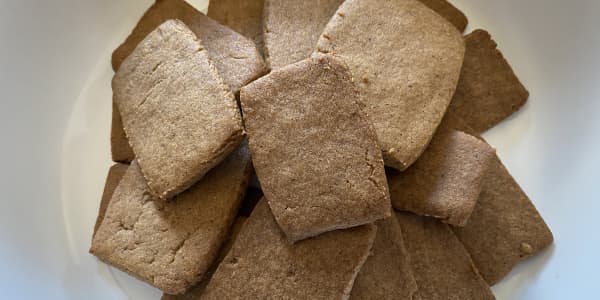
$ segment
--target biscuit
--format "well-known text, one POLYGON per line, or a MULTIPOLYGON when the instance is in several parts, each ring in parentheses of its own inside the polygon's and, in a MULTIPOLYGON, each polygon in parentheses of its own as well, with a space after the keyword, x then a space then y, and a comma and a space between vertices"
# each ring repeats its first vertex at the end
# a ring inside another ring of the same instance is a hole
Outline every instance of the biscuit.
POLYGON ((261 200, 243 227, 226 258, 219 266, 208 285, 201 299, 348 299, 355 277, 366 260, 375 238, 376 227, 370 224, 349 229, 330 232, 291 245, 279 228, 266 202, 261 200))
POLYGON ((114 191, 118 185, 127 170, 129 166, 125 164, 118 163, 110 167, 106 180, 101 200, 99 207, 98 216, 96 220, 94 228, 93 235, 97 232, 97 230, 101 223, 104 218, 107 208, 114 191))
POLYGON ((417 161, 408 170, 388 176, 388 181, 392 204, 395 209, 412 212, 418 215, 435 217, 446 223, 458 226, 465 225, 475 206, 489 165, 495 152, 492 147, 477 138, 449 127, 445 118, 433 138, 429 146, 417 161))
POLYGON ((493 127, 521 108, 527 101, 529 93, 519 80, 491 37, 489 33, 483 30, 476 30, 465 37, 466 49, 464 62, 457 88, 449 109, 453 113, 462 119, 474 129, 477 133, 481 133, 493 127))
POLYGON ((297 62, 309 57, 314 50, 318 39, 326 25, 334 14, 343 0, 321 0, 317 1, 307 0, 265 0, 264 13, 264 30, 263 34, 266 60, 271 69, 277 69, 297 62))
POLYGON ((90 252, 102 260, 145 281, 170 294, 181 294, 201 280, 215 259, 230 227, 234 220, 250 176, 251 166, 247 149, 241 147, 205 176, 201 181, 169 202, 159 201, 151 196, 136 161, 131 164, 115 191, 109 204, 104 217, 92 241, 90 252))
POLYGON ((352 290, 350 299, 394 299, 401 300, 403 299, 412 300, 417 288, 416 282, 411 270, 408 253, 405 248, 401 229, 395 216, 382 220, 376 222, 377 232, 370 256, 361 269, 354 283, 352 290))
POLYGON ((153 194, 162 199, 169 199, 188 188, 222 160, 239 144, 243 137, 243 130, 240 113, 234 96, 229 90, 208 58, 207 52, 194 34, 181 21, 169 20, 147 36, 123 63, 112 80, 113 98, 120 111, 124 127, 141 169, 153 194))
POLYGON ((243 88, 240 96, 254 166, 265 196, 279 225, 291 241, 296 241, 328 231, 366 224, 389 216, 391 209, 383 162, 374 130, 357 103, 358 97, 347 68, 340 62, 330 56, 324 55, 304 60, 274 71, 243 88))
POLYGON ((404 170, 414 162, 425 149, 442 119, 456 87, 464 55, 464 41, 461 34, 448 22, 423 4, 415 0, 380 1, 376 0, 348 0, 343 3, 326 27, 317 44, 317 48, 319 52, 332 54, 348 64, 365 104, 365 111, 374 124, 386 164, 398 170, 404 170))
POLYGON ((468 20, 464 13, 458 9, 449 2, 445 0, 418 0, 439 14, 455 26, 460 32, 464 32, 468 24, 468 20))
POLYGON ((220 0, 216 1, 209 1, 207 16, 230 28, 248 38, 254 41, 258 49, 262 54, 263 50, 262 23, 264 0, 220 0))
POLYGON ((410 262, 418 288, 417 294, 420 298, 429 300, 440 299, 473 299, 482 300, 495 298, 489 286, 477 271, 467 251, 447 225, 431 218, 417 216, 409 213, 403 213, 397 212, 396 215, 403 233, 406 248, 410 256, 410 262))

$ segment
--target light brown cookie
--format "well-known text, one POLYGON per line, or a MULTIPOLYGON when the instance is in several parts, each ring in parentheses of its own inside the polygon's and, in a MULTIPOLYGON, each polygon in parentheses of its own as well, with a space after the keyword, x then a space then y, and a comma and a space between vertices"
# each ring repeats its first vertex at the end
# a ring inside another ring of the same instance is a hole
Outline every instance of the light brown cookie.
POLYGON ((101 223, 104 218, 108 205, 117 186, 127 170, 129 166, 125 164, 118 163, 110 167, 106 180, 101 200, 99 207, 98 214, 95 224, 93 234, 94 236, 101 223))
POLYGON ((487 282, 492 285, 498 282, 511 271, 514 266, 528 257, 538 253, 553 243, 553 236, 550 230, 530 200, 506 169, 499 158, 495 155, 483 183, 482 190, 477 204, 466 226, 462 227, 454 227, 453 230, 469 252, 480 272, 487 282))
POLYGON ((374 124, 386 164, 400 170, 404 170, 414 162, 425 149, 442 119, 456 87, 464 54, 464 42, 461 34, 447 21, 417 0, 380 1, 376 0, 348 0, 343 3, 326 27, 317 44, 317 51, 334 55, 347 63, 356 82, 364 103, 366 112, 374 124))
POLYGON ((366 224, 389 216, 391 208, 385 176, 384 166, 374 130, 357 103, 358 97, 347 68, 340 62, 330 56, 320 55, 276 70, 241 89, 241 100, 253 163, 265 196, 278 223, 292 242, 333 230, 366 224))
POLYGON ((465 225, 475 206, 489 165, 495 152, 488 144, 470 135, 453 129, 445 118, 433 138, 429 146, 413 166, 403 172, 389 172, 388 181, 393 208, 399 210, 412 212, 418 215, 435 217, 446 223, 459 226, 465 225))
POLYGON ((264 15, 264 30, 263 34, 266 60, 271 69, 277 69, 297 62, 309 57, 314 50, 318 39, 326 25, 329 21, 343 0, 321 0, 317 1, 307 0, 265 0, 264 15))
POLYGON ((112 160, 116 162, 129 163, 135 159, 135 155, 129 143, 124 130, 122 121, 120 113, 117 106, 113 100, 112 107, 111 137, 111 148, 112 160))
POLYGON ((207 16, 232 29, 237 32, 254 41, 258 49, 262 54, 263 50, 262 23, 264 0, 218 0, 209 2, 207 16))
POLYGON ((488 285, 477 271, 467 251, 453 233, 449 226, 434 219, 418 216, 408 213, 397 212, 396 215, 401 226, 406 248, 410 256, 410 262, 418 288, 417 294, 423 299, 431 300, 440 299, 473 299, 482 300, 495 298, 488 285))
POLYGON ((464 13, 458 9, 446 0, 418 0, 439 14, 455 26, 460 32, 464 32, 468 24, 468 20, 464 13))
POLYGON ((371 251, 372 253, 361 269, 354 283, 352 290, 350 299, 380 299, 413 300, 413 296, 417 290, 416 280, 413 276, 409 260, 409 256, 405 248, 401 229, 395 216, 382 220, 376 222, 377 232, 375 240, 371 251))
POLYGON ((477 133, 481 133, 493 127, 522 107, 529 97, 529 93, 519 80, 491 37, 489 33, 483 30, 476 30, 465 37, 466 45, 465 59, 456 91, 451 104, 449 110, 469 124, 477 133))
POLYGON ((210 61, 203 46, 193 33, 180 21, 172 20, 166 22, 145 38, 136 49, 123 63, 112 80, 114 102, 118 106, 129 141, 136 155, 136 159, 153 194, 162 199, 169 199, 191 186, 222 160, 239 144, 243 137, 242 121, 234 96, 229 90, 210 61))
POLYGON ((133 162, 117 187, 108 206, 105 216, 93 240, 90 252, 102 260, 147 282, 170 294, 181 294, 200 280, 214 261, 238 210, 244 192, 248 183, 251 167, 248 151, 243 147, 237 150, 218 166, 212 170, 198 183, 169 202, 159 201, 151 196, 137 163, 133 162))
POLYGON ((290 244, 279 228, 266 202, 261 200, 243 227, 227 256, 218 268, 201 298, 202 299, 347 299, 356 276, 367 257, 375 239, 376 227, 372 224, 349 229, 330 232, 317 237, 290 244))

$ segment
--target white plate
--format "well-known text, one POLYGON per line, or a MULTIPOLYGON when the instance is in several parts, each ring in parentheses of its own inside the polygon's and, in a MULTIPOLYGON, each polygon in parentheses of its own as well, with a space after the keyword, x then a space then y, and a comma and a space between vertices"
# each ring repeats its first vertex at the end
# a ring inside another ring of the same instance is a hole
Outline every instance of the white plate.
MULTIPOLYGON (((99 262, 87 253, 105 175, 110 163, 109 153, 111 52, 124 38, 151 1, 85 0, 25 1, 1 0, 0 5, 0 86, 1 95, 0 130, 2 139, 0 181, 3 207, 0 211, 0 299, 159 299, 159 291, 99 262)), ((479 27, 489 30, 505 55, 531 93, 530 101, 518 114, 485 135, 498 152, 509 169, 533 200, 555 234, 556 244, 541 255, 519 266, 494 289, 499 299, 593 299, 597 294, 597 272, 599 268, 600 236, 596 231, 596 215, 600 208, 600 134, 600 61, 597 57, 600 52, 600 1, 521 0, 454 0, 470 19, 470 30, 479 27)), ((198 8, 205 9, 207 1, 192 1, 198 8)))

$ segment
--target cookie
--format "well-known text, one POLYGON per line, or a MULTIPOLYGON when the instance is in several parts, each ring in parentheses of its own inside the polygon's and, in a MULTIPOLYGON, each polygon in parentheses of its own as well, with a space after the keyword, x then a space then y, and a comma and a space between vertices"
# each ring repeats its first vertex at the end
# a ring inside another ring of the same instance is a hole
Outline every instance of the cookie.
POLYGON ((160 26, 143 40, 135 50, 123 63, 112 80, 113 98, 119 109, 127 136, 149 187, 154 195, 162 199, 169 199, 191 186, 222 160, 239 144, 243 137, 243 130, 240 113, 234 96, 227 87, 210 61, 206 50, 194 34, 180 21, 170 20, 160 26))
POLYGON ((469 252, 481 274, 490 285, 494 285, 510 272, 515 265, 527 258, 540 252, 553 243, 553 235, 533 204, 504 166, 499 158, 495 156, 484 179, 481 193, 477 204, 466 226, 462 227, 454 227, 453 230, 469 252))
POLYGON ((263 49, 262 24, 262 20, 264 0, 221 0, 217 1, 210 1, 209 3, 207 16, 230 28, 248 38, 254 41, 259 51, 262 53, 263 49))
POLYGON ((330 56, 323 55, 305 60, 274 71, 241 89, 241 101, 254 167, 265 196, 279 225, 292 242, 333 230, 361 225, 389 216, 391 208, 382 157, 378 147, 374 130, 357 103, 358 97, 347 68, 340 62, 330 56))
POLYGON ((243 227, 227 256, 218 268, 200 299, 347 299, 356 276, 367 257, 375 239, 376 229, 375 225, 368 225, 330 232, 311 239, 304 240, 294 244, 290 244, 276 222, 265 200, 261 200, 243 227))
POLYGON ((112 106, 112 112, 111 135, 111 150, 112 160, 116 162, 125 163, 130 163, 135 157, 133 150, 130 146, 124 130, 122 121, 120 113, 116 104, 113 101, 112 106))
POLYGON ((398 210, 412 212, 418 215, 435 217, 446 223, 458 226, 465 225, 475 206, 489 165, 495 152, 492 147, 477 138, 449 127, 450 123, 443 121, 427 149, 412 167, 403 172, 394 172, 388 176, 388 183, 393 207, 398 210))
POLYGON ((461 34, 448 22, 423 4, 415 0, 380 1, 376 0, 348 0, 343 3, 326 27, 317 44, 317 48, 319 52, 332 54, 348 64, 360 92, 365 111, 374 124, 386 164, 398 170, 404 170, 414 162, 425 149, 442 119, 456 87, 464 55, 464 42, 461 34))
POLYGON ((460 32, 464 32, 468 24, 468 20, 464 13, 458 9, 449 2, 445 0, 418 0, 439 14, 455 26, 460 32))
POLYGON ((99 208, 98 216, 96 220, 94 228, 93 235, 97 232, 97 230, 101 223, 104 218, 107 208, 114 191, 127 170, 129 166, 125 164, 115 164, 110 167, 106 180, 99 208))
POLYGON ((401 300, 403 299, 412 300, 417 288, 416 282, 413 276, 408 254, 405 248, 401 229, 395 216, 382 220, 376 222, 377 232, 375 240, 371 251, 372 253, 363 266, 355 280, 350 299, 394 299, 401 300))
POLYGON ((493 127, 521 108, 527 101, 529 93, 519 80, 506 60, 498 49, 496 42, 492 40, 490 34, 483 30, 476 30, 465 37, 466 45, 465 59, 456 91, 449 109, 453 113, 462 119, 474 129, 477 133, 481 133, 493 127))
POLYGON ((93 239, 90 252, 102 260, 151 284, 169 294, 181 294, 201 280, 214 261, 237 212, 251 173, 251 166, 248 151, 243 147, 237 150, 218 166, 212 170, 198 183, 169 202, 159 201, 151 196, 139 167, 135 161, 130 166, 113 194, 105 215, 93 239))
POLYGON ((264 33, 263 31, 266 63, 273 69, 277 69, 297 62, 309 57, 314 50, 319 37, 328 22, 334 14, 343 0, 321 0, 317 1, 307 0, 265 0, 264 15, 264 33))
POLYGON ((447 225, 431 218, 417 216, 409 213, 398 213, 396 215, 403 233, 406 248, 410 256, 410 262, 418 288, 417 295, 422 299, 432 300, 437 299, 475 299, 482 300, 495 298, 487 283, 478 273, 467 251, 447 225))

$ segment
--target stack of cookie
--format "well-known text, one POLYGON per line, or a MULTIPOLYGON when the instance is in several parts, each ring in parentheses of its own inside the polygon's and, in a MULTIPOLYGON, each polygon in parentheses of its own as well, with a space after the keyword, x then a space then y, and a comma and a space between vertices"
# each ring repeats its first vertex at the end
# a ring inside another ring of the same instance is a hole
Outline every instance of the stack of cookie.
POLYGON ((312 1, 284 0, 212 0, 207 17, 183 0, 157 0, 146 12, 123 44, 113 52, 113 118, 111 138, 114 164, 109 171, 92 240, 90 252, 102 260, 162 290, 166 299, 494 299, 490 286, 501 280, 517 263, 549 246, 554 238, 536 209, 480 134, 508 117, 526 102, 528 94, 486 31, 478 30, 463 37, 467 17, 445 0, 336 0, 312 1))

